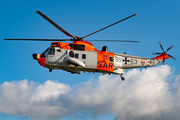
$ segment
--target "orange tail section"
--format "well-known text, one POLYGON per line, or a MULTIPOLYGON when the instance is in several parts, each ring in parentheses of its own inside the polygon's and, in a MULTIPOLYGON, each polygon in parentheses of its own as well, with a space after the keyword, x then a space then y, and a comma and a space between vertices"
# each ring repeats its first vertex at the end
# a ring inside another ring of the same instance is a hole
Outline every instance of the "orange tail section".
POLYGON ((166 53, 162 53, 158 56, 153 58, 154 59, 165 60, 169 58, 169 57, 166 53))

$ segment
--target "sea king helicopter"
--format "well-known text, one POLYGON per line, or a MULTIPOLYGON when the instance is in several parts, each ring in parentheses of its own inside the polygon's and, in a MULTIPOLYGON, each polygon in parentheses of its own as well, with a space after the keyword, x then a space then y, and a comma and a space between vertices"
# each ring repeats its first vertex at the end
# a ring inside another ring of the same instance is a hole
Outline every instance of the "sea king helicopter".
POLYGON ((171 46, 165 51, 162 46, 161 42, 159 42, 160 46, 163 51, 164 52, 156 53, 152 53, 155 55, 159 55, 153 58, 148 58, 136 56, 128 55, 126 53, 122 54, 117 53, 109 52, 107 46, 102 46, 102 50, 98 50, 89 42, 87 41, 100 41, 121 42, 133 42, 137 43, 140 41, 136 41, 114 40, 85 40, 83 39, 87 37, 103 30, 123 21, 128 19, 137 15, 138 14, 134 14, 116 22, 103 28, 85 36, 84 37, 74 36, 69 33, 41 12, 37 11, 38 14, 48 21, 67 36, 71 37, 71 39, 3 39, 6 40, 20 40, 41 41, 54 41, 52 42, 51 42, 51 46, 46 49, 42 54, 33 54, 33 59, 37 60, 40 65, 49 69, 49 72, 52 72, 52 70, 59 69, 73 73, 80 74, 81 71, 86 72, 100 73, 107 74, 119 74, 121 78, 121 80, 125 80, 124 76, 123 78, 123 73, 124 73, 126 69, 148 67, 154 66, 160 63, 162 61, 164 65, 164 61, 170 57, 174 59, 175 61, 175 58, 167 53, 173 46, 174 45, 171 46), (61 41, 72 41, 73 43, 58 42, 61 41))

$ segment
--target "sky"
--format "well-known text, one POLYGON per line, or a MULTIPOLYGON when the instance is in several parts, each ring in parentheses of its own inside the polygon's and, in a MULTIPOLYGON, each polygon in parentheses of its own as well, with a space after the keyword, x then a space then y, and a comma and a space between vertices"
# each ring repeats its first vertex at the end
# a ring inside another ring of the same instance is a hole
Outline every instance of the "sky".
POLYGON ((179 120, 180 116, 178 112, 180 109, 180 70, 179 57, 180 19, 180 2, 177 0, 157 0, 130 0, 126 1, 118 0, 85 0, 68 0, 54 1, 38 0, 34 1, 12 0, 1 1, 0 8, 0 42, 1 46, 0 79, 0 119, 9 120, 36 120, 57 119, 68 120, 75 119, 80 120, 84 119, 91 120, 107 120, 111 119, 118 120, 140 120, 147 120, 152 119, 157 120, 168 120, 170 119, 179 120), (127 79, 123 82, 118 75, 106 75, 87 73, 79 75, 73 74, 60 70, 56 70, 50 73, 47 68, 40 66, 32 57, 32 53, 41 53, 49 47, 51 42, 14 41, 5 41, 4 38, 63 38, 68 39, 69 37, 64 34, 36 13, 38 9, 67 31, 74 36, 78 36, 82 37, 124 18, 136 13, 138 15, 100 32, 86 38, 86 40, 137 40, 141 43, 121 43, 99 42, 91 42, 100 51, 105 44, 110 52, 121 53, 125 52, 129 55, 139 56, 153 58, 152 52, 162 52, 158 42, 161 42, 165 50, 172 45, 175 46, 167 52, 177 59, 175 60, 170 58, 165 61, 165 65, 160 64, 154 67, 145 69, 134 69, 126 70, 124 77, 127 79))

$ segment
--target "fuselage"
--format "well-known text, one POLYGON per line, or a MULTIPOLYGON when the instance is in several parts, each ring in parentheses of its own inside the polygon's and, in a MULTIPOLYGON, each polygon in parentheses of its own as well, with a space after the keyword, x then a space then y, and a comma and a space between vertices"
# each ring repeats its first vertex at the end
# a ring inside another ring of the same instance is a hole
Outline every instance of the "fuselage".
POLYGON ((93 46, 91 43, 81 41, 81 43, 85 43, 83 44, 67 44, 66 46, 66 43, 60 44, 62 43, 51 44, 51 48, 50 46, 45 52, 40 55, 38 53, 37 58, 37 60, 40 65, 47 68, 52 69, 61 69, 69 72, 74 73, 80 74, 80 71, 89 72, 97 72, 105 74, 118 74, 122 75, 125 71, 125 69, 148 67, 154 66, 161 62, 163 60, 158 59, 141 57, 137 56, 128 55, 109 52, 106 49, 99 51, 95 48, 93 46), (90 49, 92 50, 87 50, 90 49))

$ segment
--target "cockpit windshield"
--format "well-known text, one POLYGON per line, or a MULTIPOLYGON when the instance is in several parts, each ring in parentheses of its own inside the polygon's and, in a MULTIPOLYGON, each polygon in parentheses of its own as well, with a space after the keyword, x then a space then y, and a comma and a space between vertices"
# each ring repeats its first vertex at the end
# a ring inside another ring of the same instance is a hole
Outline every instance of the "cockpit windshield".
POLYGON ((48 48, 41 54, 41 58, 46 58, 47 53, 49 48, 48 48))
POLYGON ((50 47, 48 51, 48 55, 54 55, 55 53, 55 48, 54 47, 50 47))

